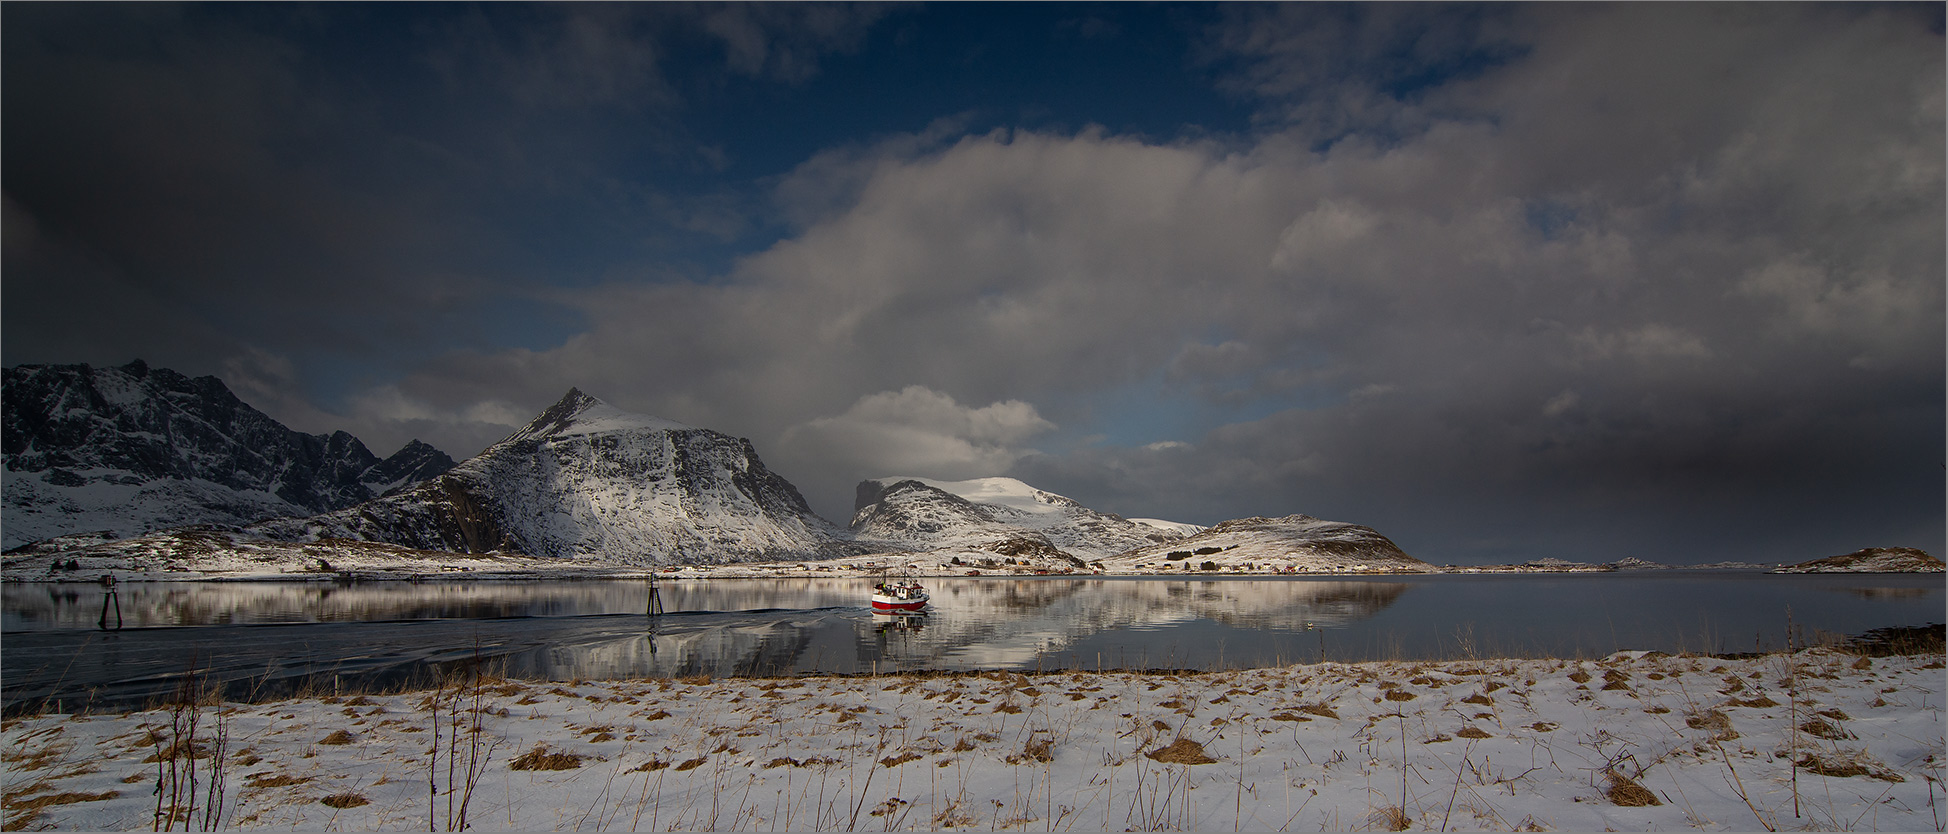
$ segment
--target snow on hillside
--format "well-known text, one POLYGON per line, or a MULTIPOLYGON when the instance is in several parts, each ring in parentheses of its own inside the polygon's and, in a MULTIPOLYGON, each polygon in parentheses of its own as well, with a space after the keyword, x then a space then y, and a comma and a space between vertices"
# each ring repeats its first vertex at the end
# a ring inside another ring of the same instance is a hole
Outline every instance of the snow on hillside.
POLYGON ((1208 528, 1201 525, 1147 518, 1130 518, 1129 521, 1135 524, 1175 533, 1181 536, 1193 535, 1208 528))
POLYGON ((1388 572, 1426 572, 1436 568, 1404 553, 1390 540, 1369 527, 1296 515, 1273 519, 1254 517, 1223 522, 1179 541, 1153 545, 1123 553, 1103 563, 1109 572, 1148 571, 1157 569, 1273 571, 1303 573, 1388 572))
POLYGON ((506 554, 470 554, 422 550, 387 543, 334 539, 305 542, 289 542, 267 539, 233 527, 198 525, 109 540, 97 535, 82 534, 41 541, 8 553, 3 563, 7 581, 76 581, 111 575, 118 581, 295 580, 352 577, 363 579, 418 579, 432 577, 534 578, 582 573, 600 574, 613 566, 506 554))
POLYGON ((1066 561, 1076 565, 1134 548, 1179 539, 1187 526, 1166 522, 1143 524, 1092 510, 1067 497, 1036 488, 1013 478, 995 477, 956 481, 903 477, 869 479, 859 484, 858 505, 850 528, 861 542, 875 541, 903 549, 1066 561))
POLYGON ((216 377, 195 378, 137 361, 121 367, 78 365, 22 365, 4 370, 4 476, 4 547, 65 535, 105 530, 120 536, 191 524, 244 524, 270 517, 302 516, 346 507, 436 475, 454 464, 444 453, 416 440, 382 461, 350 434, 312 435, 294 431, 237 399, 216 377))
POLYGON ((120 539, 157 529, 200 524, 233 524, 280 516, 304 516, 314 511, 261 490, 240 490, 200 478, 139 480, 112 469, 83 469, 75 472, 89 481, 71 487, 47 482, 41 474, 0 471, 0 489, 5 495, 4 541, 7 548, 77 533, 105 531, 120 539))
POLYGON ((389 542, 419 549, 605 560, 619 565, 639 565, 817 558, 848 553, 845 533, 812 512, 794 486, 764 467, 750 441, 653 417, 625 413, 576 389, 525 427, 431 482, 393 496, 311 519, 277 521, 252 528, 274 538, 303 541, 332 537, 389 542))
POLYGON ((974 503, 1010 510, 1022 517, 1044 517, 1055 523, 1070 510, 1081 507, 1079 503, 1065 497, 1038 489, 1016 479, 1003 477, 992 477, 955 481, 948 481, 912 477, 878 478, 883 483, 891 484, 906 480, 916 481, 966 499, 974 503))

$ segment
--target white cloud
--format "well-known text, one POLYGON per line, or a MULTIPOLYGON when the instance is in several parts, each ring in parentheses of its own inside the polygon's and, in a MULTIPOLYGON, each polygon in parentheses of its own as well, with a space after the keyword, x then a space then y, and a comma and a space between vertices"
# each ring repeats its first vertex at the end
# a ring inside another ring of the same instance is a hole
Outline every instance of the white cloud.
POLYGON ((1057 427, 1040 416, 1032 405, 1013 399, 976 408, 961 405, 950 396, 916 384, 897 391, 886 391, 862 397, 841 415, 815 419, 786 430, 782 443, 799 450, 816 449, 823 455, 880 476, 895 475, 961 479, 1002 474, 1030 451, 1025 442, 1057 427))
MULTIPOLYGON (((1390 509, 1401 491, 1432 500, 1565 501, 1658 482, 1657 466, 1706 474, 1864 436, 1873 414, 1940 407, 1942 305, 1942 130, 1940 40, 1900 12, 1775 5, 1713 6, 1509 7, 1509 28, 1474 32, 1481 43, 1527 42, 1504 63, 1397 102, 1336 74, 1275 28, 1218 42, 1269 62, 1245 84, 1282 114, 1357 103, 1333 124, 1366 128, 1320 147, 1312 127, 1276 128, 1225 143, 1015 130, 964 136, 958 122, 816 156, 782 181, 776 196, 794 231, 713 283, 600 286, 573 296, 591 328, 555 350, 455 357, 401 388, 435 402, 498 398, 544 406, 571 382, 624 407, 747 435, 829 515, 860 477, 901 473, 965 478, 1031 467, 1065 495, 1124 497, 1116 512, 1173 518, 1173 506, 1277 514, 1337 500, 1390 509), (1085 445, 1024 458, 1057 424, 1096 435, 1139 408, 1191 416, 1148 423, 1196 445, 1113 431, 1126 448, 1085 445), (1913 383, 1863 391, 1834 383, 1869 366, 1913 383), (1147 386, 1164 389, 1153 403, 1120 398, 1147 386), (1182 382, 1215 385, 1179 402, 1182 382), (1834 109, 1786 107, 1807 99, 1834 109)), ((1354 21, 1356 56, 1368 60, 1399 40, 1354 21)), ((1712 488, 1702 475, 1665 492, 1712 488)))

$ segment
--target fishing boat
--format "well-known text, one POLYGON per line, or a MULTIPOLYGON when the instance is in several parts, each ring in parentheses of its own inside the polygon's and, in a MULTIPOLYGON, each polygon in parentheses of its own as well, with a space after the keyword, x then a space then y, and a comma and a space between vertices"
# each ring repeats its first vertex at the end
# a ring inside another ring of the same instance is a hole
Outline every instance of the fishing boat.
POLYGON ((904 579, 895 581, 882 581, 874 584, 871 602, 872 610, 876 613, 919 613, 926 607, 930 598, 924 587, 912 579, 904 579))

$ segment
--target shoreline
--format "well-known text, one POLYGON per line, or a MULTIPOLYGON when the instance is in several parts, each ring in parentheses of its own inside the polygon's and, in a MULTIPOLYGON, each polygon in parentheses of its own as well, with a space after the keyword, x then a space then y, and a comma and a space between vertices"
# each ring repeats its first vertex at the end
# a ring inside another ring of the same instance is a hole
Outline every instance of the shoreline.
POLYGON ((848 828, 895 829, 1308 829, 1389 828, 1732 829, 1805 826, 1924 830, 1942 825, 1944 663, 1940 653, 1871 657, 1817 648, 1744 659, 1620 652, 1597 660, 1483 659, 1312 664, 1210 672, 990 672, 596 681, 450 680, 441 688, 173 707, 94 715, 46 714, 6 719, 0 741, 9 752, 6 826, 106 830, 150 827, 163 797, 175 797, 181 823, 232 826, 398 830, 460 820, 479 830, 848 828), (200 775, 203 793, 185 800, 185 780, 200 775))
POLYGON ((1356 579, 1423 576, 1598 575, 1642 576, 1731 573, 1789 576, 1925 576, 1942 571, 1783 571, 1761 567, 1675 566, 1647 569, 1600 565, 1532 567, 1518 565, 1444 566, 1429 570, 1355 570, 1327 572, 1118 570, 1111 571, 978 568, 949 570, 828 564, 816 562, 748 563, 646 567, 553 561, 531 557, 463 556, 471 564, 430 570, 387 566, 364 566, 341 569, 215 570, 182 568, 161 570, 83 565, 71 570, 41 570, 32 575, 18 566, 9 566, 0 576, 7 583, 100 584, 111 575, 114 583, 149 582, 251 582, 488 581, 612 580, 616 581, 835 578, 875 578, 891 574, 922 579, 1179 579, 1196 580, 1356 579), (529 563, 515 568, 495 565, 510 559, 529 563))

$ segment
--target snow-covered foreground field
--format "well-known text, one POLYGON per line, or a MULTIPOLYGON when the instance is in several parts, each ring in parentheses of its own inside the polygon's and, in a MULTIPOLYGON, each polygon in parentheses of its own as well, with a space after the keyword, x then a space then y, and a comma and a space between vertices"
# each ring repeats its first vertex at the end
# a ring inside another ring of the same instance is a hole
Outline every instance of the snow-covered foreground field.
POLYGON ((3 735, 7 829, 281 828, 347 830, 606 830, 943 829, 1093 830, 1546 829, 1600 830, 1773 829, 1940 830, 1944 823, 1944 676, 1941 655, 1870 658, 1821 650, 1740 660, 1621 653, 1599 661, 1511 660, 1329 664, 1197 674, 1092 673, 920 675, 894 677, 543 682, 490 680, 480 686, 100 715, 51 715, 7 720, 3 735), (173 803, 179 816, 159 826, 158 808, 173 803))

